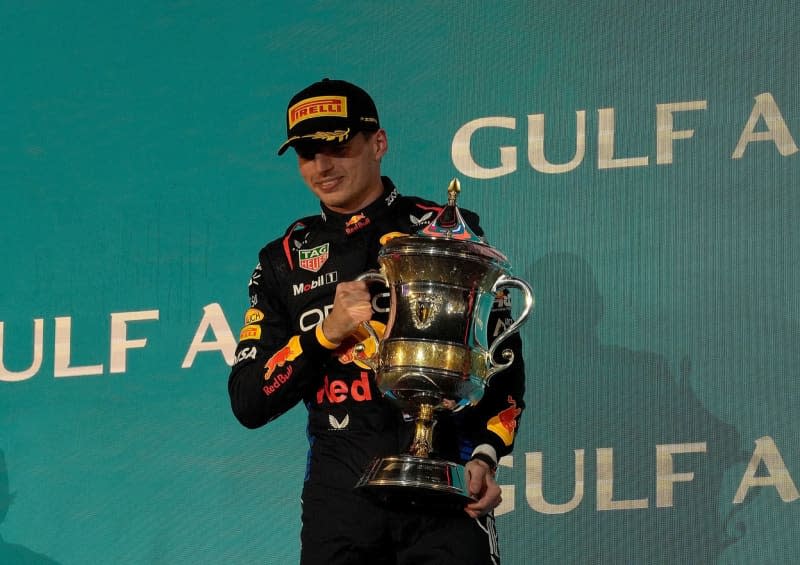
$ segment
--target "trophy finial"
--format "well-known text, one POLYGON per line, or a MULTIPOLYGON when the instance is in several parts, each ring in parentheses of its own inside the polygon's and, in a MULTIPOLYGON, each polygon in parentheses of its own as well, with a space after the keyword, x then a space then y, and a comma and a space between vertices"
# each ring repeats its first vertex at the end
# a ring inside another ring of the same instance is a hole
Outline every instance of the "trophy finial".
POLYGON ((450 182, 448 188, 448 201, 433 221, 418 232, 422 235, 443 238, 449 238, 484 243, 482 239, 473 232, 467 224, 461 214, 456 203, 457 198, 461 190, 458 178, 453 178, 450 182))
POLYGON ((456 200, 461 190, 460 183, 458 179, 454 177, 451 181, 448 187, 448 206, 456 206, 456 200))

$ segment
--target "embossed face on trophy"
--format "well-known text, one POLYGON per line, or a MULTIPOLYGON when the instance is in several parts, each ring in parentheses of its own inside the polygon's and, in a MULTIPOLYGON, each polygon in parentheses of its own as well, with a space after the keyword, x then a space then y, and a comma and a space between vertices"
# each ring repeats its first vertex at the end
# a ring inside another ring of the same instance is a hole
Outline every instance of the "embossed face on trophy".
POLYGON ((468 227, 456 204, 460 184, 454 178, 448 189, 448 203, 433 222, 418 234, 393 238, 384 245, 377 258, 382 271, 364 273, 358 279, 383 283, 389 287, 391 300, 389 319, 382 340, 368 325, 364 326, 378 344, 373 355, 367 356, 360 350, 360 359, 373 368, 378 386, 385 395, 415 417, 415 435, 407 454, 376 459, 356 486, 382 494, 395 492, 457 500, 471 499, 464 483, 463 467, 451 462, 430 458, 436 411, 459 410, 480 401, 489 379, 513 363, 513 353, 507 349, 500 352, 503 362, 497 364, 495 353, 502 343, 524 323, 532 310, 534 301, 531 288, 525 281, 510 275, 510 264, 504 255, 487 244, 468 227), (524 301, 520 317, 489 345, 487 331, 488 316, 497 292, 507 288, 516 288, 523 294, 524 301))

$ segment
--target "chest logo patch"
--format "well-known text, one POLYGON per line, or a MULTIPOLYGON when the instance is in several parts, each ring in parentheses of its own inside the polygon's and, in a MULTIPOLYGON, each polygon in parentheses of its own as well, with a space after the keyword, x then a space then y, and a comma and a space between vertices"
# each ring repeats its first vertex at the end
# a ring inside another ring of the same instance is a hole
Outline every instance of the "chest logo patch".
POLYGON ((317 272, 325 264, 329 257, 329 243, 326 243, 310 249, 302 249, 298 250, 298 265, 303 269, 313 272, 317 272))
POLYGON ((342 420, 340 421, 334 416, 331 414, 329 414, 329 419, 330 429, 335 430, 342 430, 347 428, 349 424, 349 414, 346 414, 342 420))

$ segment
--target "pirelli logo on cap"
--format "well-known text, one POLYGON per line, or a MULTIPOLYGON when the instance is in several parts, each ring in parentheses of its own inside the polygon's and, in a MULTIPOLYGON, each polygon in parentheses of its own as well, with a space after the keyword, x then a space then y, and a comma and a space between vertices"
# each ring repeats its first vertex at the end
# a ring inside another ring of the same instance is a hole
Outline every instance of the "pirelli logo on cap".
POLYGON ((304 99, 290 107, 288 111, 288 117, 289 129, 293 128, 296 124, 306 119, 321 117, 347 117, 347 99, 343 96, 334 96, 321 96, 304 99))

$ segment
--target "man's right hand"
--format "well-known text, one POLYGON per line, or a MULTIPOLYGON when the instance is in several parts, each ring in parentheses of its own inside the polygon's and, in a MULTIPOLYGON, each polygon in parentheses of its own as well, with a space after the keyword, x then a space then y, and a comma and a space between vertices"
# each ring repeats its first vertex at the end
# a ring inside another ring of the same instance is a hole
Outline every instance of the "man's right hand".
POLYGON ((339 344, 357 329, 361 323, 370 320, 372 316, 371 296, 366 281, 351 281, 341 283, 337 285, 332 309, 322 324, 322 331, 325 337, 333 343, 339 344))

